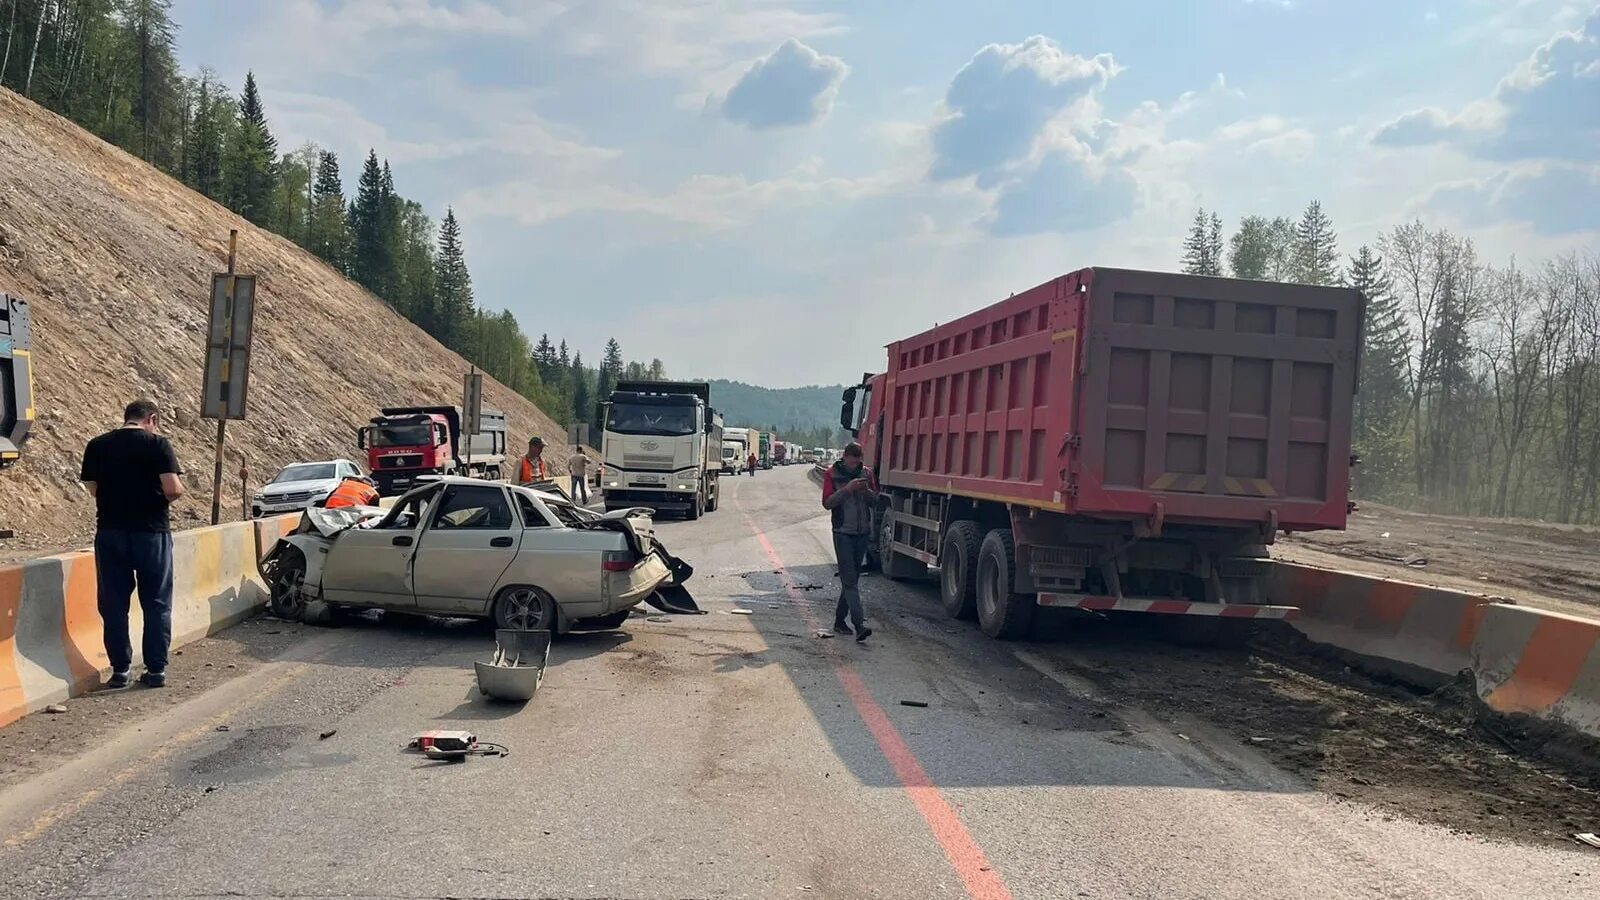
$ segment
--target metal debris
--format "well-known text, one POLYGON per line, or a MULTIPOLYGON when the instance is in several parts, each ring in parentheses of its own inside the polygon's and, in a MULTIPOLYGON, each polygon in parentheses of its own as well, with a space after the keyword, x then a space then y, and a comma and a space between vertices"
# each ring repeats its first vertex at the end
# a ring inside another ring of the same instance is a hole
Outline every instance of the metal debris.
POLYGON ((64 704, 51 704, 44 707, 43 711, 50 714, 65 714, 68 710, 64 704))

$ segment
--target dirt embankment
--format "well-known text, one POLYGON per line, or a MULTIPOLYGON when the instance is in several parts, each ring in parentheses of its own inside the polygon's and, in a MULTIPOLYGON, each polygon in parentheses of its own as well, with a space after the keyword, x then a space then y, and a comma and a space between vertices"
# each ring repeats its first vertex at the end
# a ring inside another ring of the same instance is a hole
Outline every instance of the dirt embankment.
POLYGON ((1431 515, 1363 502, 1344 532, 1313 532, 1281 539, 1273 549, 1274 557, 1509 599, 1527 605, 1591 617, 1600 615, 1600 528, 1529 521, 1431 515))
MULTIPOLYGON (((77 483, 79 455, 86 440, 118 422, 124 403, 137 396, 153 396, 168 412, 166 427, 187 470, 188 496, 174 507, 175 526, 188 527, 209 520, 215 424, 197 418, 207 297, 212 273, 225 269, 229 228, 240 229, 239 270, 258 276, 256 328, 248 421, 230 424, 222 499, 226 518, 240 515, 240 461, 248 464, 253 487, 288 461, 358 456, 353 432, 383 405, 460 402, 460 377, 467 364, 378 299, 295 245, 246 221, 115 147, 4 89, 0 89, 0 291, 21 295, 32 305, 37 424, 20 465, 0 473, 0 528, 15 529, 16 537, 0 541, 0 562, 84 545, 92 533, 93 503, 77 483)), ((564 429, 509 388, 486 382, 485 404, 507 412, 513 450, 536 432, 555 448, 565 445, 564 429)), ((554 453, 556 467, 564 470, 564 453, 554 453)))

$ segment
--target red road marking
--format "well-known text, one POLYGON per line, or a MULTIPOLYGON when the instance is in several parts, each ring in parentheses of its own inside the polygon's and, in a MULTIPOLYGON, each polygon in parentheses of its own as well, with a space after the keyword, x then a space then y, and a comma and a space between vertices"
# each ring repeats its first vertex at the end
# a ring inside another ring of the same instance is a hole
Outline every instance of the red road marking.
MULTIPOLYGON (((915 754, 905 742, 883 709, 877 703, 853 666, 841 660, 835 660, 834 672, 861 719, 875 739, 882 753, 964 884, 967 894, 974 900, 1012 900, 1004 882, 988 861, 983 851, 964 826, 953 808, 931 780, 915 754)), ((762 529, 746 514, 747 521, 781 579, 791 601, 799 605, 809 630, 814 631, 820 627, 810 604, 794 582, 780 556, 762 529)))

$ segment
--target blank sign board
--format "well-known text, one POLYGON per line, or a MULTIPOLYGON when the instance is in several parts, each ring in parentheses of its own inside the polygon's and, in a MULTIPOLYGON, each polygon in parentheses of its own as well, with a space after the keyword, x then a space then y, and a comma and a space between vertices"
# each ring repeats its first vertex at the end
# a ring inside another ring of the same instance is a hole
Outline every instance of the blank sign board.
POLYGON ((254 276, 223 274, 213 276, 201 409, 202 417, 216 419, 245 419, 246 403, 253 325, 255 284, 254 276))

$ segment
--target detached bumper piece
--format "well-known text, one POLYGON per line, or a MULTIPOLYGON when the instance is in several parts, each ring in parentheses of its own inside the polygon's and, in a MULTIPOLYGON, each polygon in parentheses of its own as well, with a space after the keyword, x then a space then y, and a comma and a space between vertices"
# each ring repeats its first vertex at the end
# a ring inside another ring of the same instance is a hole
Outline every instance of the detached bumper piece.
POLYGON ((475 662, 476 677, 480 693, 495 699, 514 702, 525 702, 533 698, 542 682, 542 678, 548 663, 552 633, 546 630, 526 630, 496 629, 496 650, 490 663, 475 662))
POLYGON ((645 600, 647 604, 664 612, 689 615, 703 615, 707 612, 700 609, 689 592, 683 585, 693 574, 694 570, 688 563, 678 558, 666 555, 664 551, 659 551, 666 559, 673 578, 665 582, 645 600))

